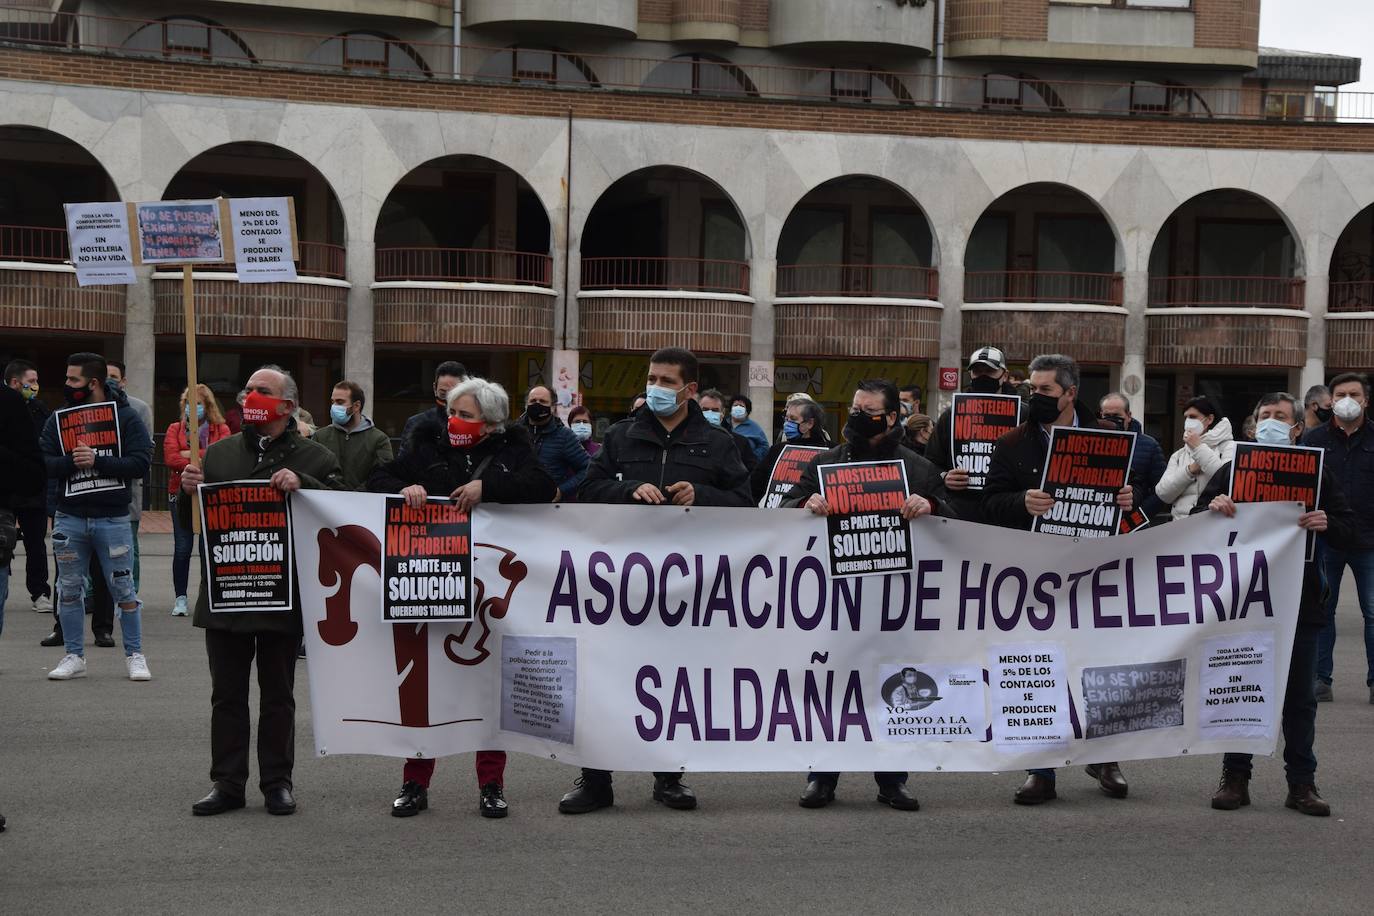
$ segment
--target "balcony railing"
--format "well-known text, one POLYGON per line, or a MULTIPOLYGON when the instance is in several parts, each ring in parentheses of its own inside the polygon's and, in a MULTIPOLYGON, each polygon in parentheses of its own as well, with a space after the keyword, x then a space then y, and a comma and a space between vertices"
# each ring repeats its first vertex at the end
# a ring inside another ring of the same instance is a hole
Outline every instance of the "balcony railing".
POLYGON ((1374 280, 1365 280, 1361 281, 1351 281, 1331 282, 1329 288, 1329 296, 1328 311, 1333 312, 1365 312, 1374 311, 1374 280))
POLYGON ((1289 277, 1237 276, 1181 276, 1177 277, 1152 277, 1149 282, 1148 303, 1151 307, 1231 307, 1303 309, 1305 298, 1305 279, 1289 277))
POLYGON ((16 261, 40 263, 65 263, 69 257, 66 230, 57 228, 0 225, 0 261, 16 261))
MULTIPOLYGON (((38 14, 31 5, 12 5, 0 5, 0 46, 54 49, 260 68, 303 69, 406 79, 471 79, 486 82, 591 90, 620 89, 737 98, 758 97, 829 103, 977 109, 1045 114, 1086 114, 1314 121, 1374 121, 1374 93, 1321 90, 1290 92, 1251 87, 1192 86, 1141 81, 1117 82, 1046 79, 1008 75, 935 77, 932 73, 862 67, 846 68, 703 62, 692 55, 671 59, 575 53, 570 51, 461 45, 457 55, 453 44, 402 41, 369 35, 352 39, 366 45, 366 60, 348 52, 346 39, 338 35, 209 24, 192 44, 163 21, 69 13, 38 14), (163 36, 156 40, 129 40, 146 27, 163 36), (462 71, 454 73, 453 60, 462 60, 462 71)), ((682 7, 714 8, 715 3, 691 3, 682 7)), ((731 6, 729 0, 717 0, 721 11, 731 6)))
POLYGON ((1011 303, 1052 303, 1120 306, 1122 302, 1123 284, 1121 274, 1048 271, 975 271, 965 273, 964 301, 970 303, 1006 302, 1011 303))
MULTIPOLYGON (((298 243, 300 256, 297 262, 297 275, 333 279, 344 279, 346 250, 341 246, 324 243, 302 241, 298 243)), ((220 272, 231 273, 236 270, 236 265, 231 262, 222 264, 204 264, 195 266, 196 272, 220 272)))
POLYGON ((610 289, 639 290, 644 289, 694 291, 739 294, 749 294, 749 265, 745 261, 656 257, 599 257, 582 259, 581 290, 605 290, 610 289))
POLYGON ((552 258, 546 254, 503 250, 419 247, 411 248, 389 247, 376 250, 376 281, 474 282, 551 287, 552 283, 552 258))
POLYGON ((797 265, 779 265, 777 269, 777 296, 876 297, 923 299, 939 299, 938 270, 931 268, 896 265, 836 264, 801 264, 797 265))

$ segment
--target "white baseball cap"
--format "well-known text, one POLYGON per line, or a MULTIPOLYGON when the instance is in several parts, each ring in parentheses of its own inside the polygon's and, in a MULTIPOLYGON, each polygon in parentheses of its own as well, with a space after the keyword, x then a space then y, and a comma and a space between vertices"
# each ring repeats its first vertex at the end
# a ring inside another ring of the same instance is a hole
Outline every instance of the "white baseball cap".
POLYGON ((996 347, 986 346, 975 350, 968 360, 968 368, 972 369, 975 365, 983 364, 999 371, 1006 371, 1006 362, 1004 352, 996 347))

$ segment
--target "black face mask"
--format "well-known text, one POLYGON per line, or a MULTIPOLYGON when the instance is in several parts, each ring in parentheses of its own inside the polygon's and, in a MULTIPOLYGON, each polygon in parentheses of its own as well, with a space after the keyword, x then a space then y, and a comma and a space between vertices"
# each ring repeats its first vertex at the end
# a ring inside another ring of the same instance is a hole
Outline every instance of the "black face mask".
POLYGON ((91 394, 90 388, 86 385, 79 386, 74 388, 64 383, 64 400, 68 406, 80 406, 85 404, 89 401, 91 394))
POLYGON ((1001 389, 1001 382, 995 378, 988 376, 982 377, 975 377, 971 379, 967 387, 968 393, 981 394, 993 394, 1000 393, 1001 389))
POLYGON ((1125 431, 1126 422, 1124 418, 1116 415, 1099 415, 1100 420, 1111 425, 1115 429, 1119 431, 1125 431))
POLYGON ((1031 396, 1028 407, 1028 414, 1031 421, 1042 425, 1052 423, 1059 418, 1061 412, 1058 398, 1037 392, 1031 396))
POLYGON ((862 411, 852 411, 844 429, 845 439, 852 445, 856 445, 861 448, 866 448, 871 439, 886 432, 888 428, 886 415, 872 416, 862 411))
POLYGON ((1322 423, 1330 423, 1334 416, 1334 412, 1332 408, 1327 408, 1315 407, 1314 412, 1317 419, 1322 423))
POLYGON ((547 420, 550 416, 552 411, 551 407, 537 402, 526 405, 526 415, 533 423, 540 424, 547 420))

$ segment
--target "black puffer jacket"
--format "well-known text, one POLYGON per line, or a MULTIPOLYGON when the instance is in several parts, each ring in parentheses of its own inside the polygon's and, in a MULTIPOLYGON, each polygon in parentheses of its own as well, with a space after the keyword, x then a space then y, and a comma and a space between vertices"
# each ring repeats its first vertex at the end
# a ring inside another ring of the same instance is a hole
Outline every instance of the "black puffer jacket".
POLYGON ((856 455, 850 443, 843 443, 819 454, 804 471, 790 498, 781 503, 784 508, 802 507, 812 495, 820 492, 819 473, 818 468, 822 466, 858 462, 900 460, 905 464, 908 494, 918 494, 931 501, 933 514, 949 518, 959 518, 957 511, 951 505, 938 469, 926 459, 901 444, 902 434, 901 427, 894 427, 893 431, 875 448, 856 455))
POLYGON ((653 484, 667 495, 666 488, 674 483, 687 482, 693 484, 696 506, 751 506, 749 477, 731 435, 706 420, 696 402, 691 401, 686 419, 669 434, 648 408, 642 408, 628 420, 617 423, 608 430, 600 451, 593 459, 578 495, 579 502, 614 504, 636 503, 632 495, 643 483, 653 484))
POLYGON ((456 489, 472 481, 474 473, 484 460, 491 458, 481 473, 483 502, 514 504, 552 502, 558 489, 541 465, 525 429, 519 425, 512 425, 502 432, 486 436, 470 449, 456 448, 449 444, 447 427, 435 416, 424 416, 412 427, 410 436, 395 459, 375 469, 367 481, 367 489, 372 492, 398 493, 406 487, 419 484, 433 497, 447 497, 456 489))
MULTIPOLYGON (((1357 520, 1338 478, 1329 467, 1323 466, 1321 492, 1317 508, 1327 513, 1328 529, 1318 540, 1340 547, 1349 544, 1357 534, 1357 520)), ((1319 549, 1314 560, 1305 564, 1299 611, 1299 623, 1304 626, 1325 627, 1327 620, 1325 610, 1329 589, 1319 549)), ((1227 462, 1213 474, 1190 513, 1195 514, 1208 511, 1212 499, 1229 491, 1232 462, 1227 462)))

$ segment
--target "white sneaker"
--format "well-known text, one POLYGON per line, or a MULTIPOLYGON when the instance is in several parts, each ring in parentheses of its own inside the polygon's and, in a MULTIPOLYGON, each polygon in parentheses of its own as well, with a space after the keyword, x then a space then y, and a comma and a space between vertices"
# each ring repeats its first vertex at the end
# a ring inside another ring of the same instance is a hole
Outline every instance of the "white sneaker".
POLYGON ((87 674, 87 663, 83 657, 67 654, 62 658, 57 667, 48 673, 47 678, 53 680, 65 680, 83 677, 87 674))
POLYGON ((37 613, 51 613, 53 609, 52 599, 48 596, 44 595, 33 600, 32 605, 33 611, 37 613))
POLYGON ((151 679, 151 675, 147 663, 145 656, 141 653, 133 653, 126 658, 126 663, 128 670, 128 676, 131 681, 147 681, 151 679))
POLYGON ((186 596, 178 596, 171 611, 171 616, 178 617, 184 617, 188 615, 188 604, 186 596))

